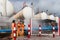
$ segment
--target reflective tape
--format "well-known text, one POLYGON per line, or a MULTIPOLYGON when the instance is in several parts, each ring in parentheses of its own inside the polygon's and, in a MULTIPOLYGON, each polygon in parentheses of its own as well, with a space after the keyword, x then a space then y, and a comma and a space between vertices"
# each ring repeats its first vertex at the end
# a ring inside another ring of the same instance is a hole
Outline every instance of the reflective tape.
POLYGON ((30 35, 30 32, 28 32, 28 35, 30 35))
POLYGON ((53 34, 55 34, 55 31, 53 31, 53 34))
POLYGON ((55 30, 55 27, 53 27, 53 30, 55 30))
POLYGON ((14 27, 14 30, 16 30, 16 27, 14 27))
POLYGON ((30 27, 28 27, 28 30, 30 30, 30 27))
POLYGON ((41 27, 38 28, 41 30, 41 27))
POLYGON ((16 37, 16 33, 14 33, 14 37, 16 37))
POLYGON ((38 33, 41 34, 41 31, 38 33))

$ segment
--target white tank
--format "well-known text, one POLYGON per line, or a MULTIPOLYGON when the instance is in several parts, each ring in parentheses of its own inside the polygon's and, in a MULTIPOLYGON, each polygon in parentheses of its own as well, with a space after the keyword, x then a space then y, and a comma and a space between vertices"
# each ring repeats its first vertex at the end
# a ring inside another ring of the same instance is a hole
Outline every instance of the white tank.
POLYGON ((58 24, 59 20, 58 22, 59 18, 57 17, 55 17, 55 20, 58 24))
MULTIPOLYGON (((32 19, 32 8, 30 7, 26 7, 20 11, 15 15, 8 20, 11 21, 14 19, 16 19, 22 16, 24 16, 25 19, 29 19, 29 21, 31 17, 32 19)), ((33 13, 34 13, 34 12, 33 11, 33 13)))
POLYGON ((50 15, 49 14, 48 19, 52 20, 56 20, 55 19, 54 15, 50 15))
POLYGON ((5 10, 6 4, 5 6, 6 0, 0 0, 0 16, 2 14, 4 17, 6 14, 5 10))
POLYGON ((32 8, 30 7, 25 7, 23 10, 23 16, 26 18, 24 19, 28 19, 32 18, 32 8))
POLYGON ((11 2, 7 1, 6 10, 7 12, 7 16, 9 16, 13 14, 14 10, 13 6, 11 2))
POLYGON ((7 16, 5 15, 9 16, 13 14, 13 10, 14 12, 13 6, 10 1, 6 0, 0 0, 0 12, 1 12, 3 16, 7 16), (6 4, 5 5, 5 3, 6 3, 6 4))
POLYGON ((47 12, 43 12, 42 14, 41 12, 41 18, 42 20, 47 19, 48 19, 48 17, 46 13, 47 12))
POLYGON ((0 4, 0 17, 2 14, 2 9, 3 9, 0 4))

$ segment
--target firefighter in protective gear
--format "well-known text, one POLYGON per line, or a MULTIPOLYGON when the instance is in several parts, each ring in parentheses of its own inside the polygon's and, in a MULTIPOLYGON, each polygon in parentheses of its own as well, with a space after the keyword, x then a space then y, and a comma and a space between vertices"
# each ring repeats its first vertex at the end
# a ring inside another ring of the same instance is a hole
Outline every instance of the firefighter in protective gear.
POLYGON ((14 32, 13 34, 14 30, 14 25, 16 27, 15 19, 14 21, 13 19, 12 24, 11 31, 12 29, 11 37, 13 40, 14 32))
POLYGON ((24 34, 24 23, 20 22, 19 21, 17 25, 18 29, 17 27, 17 38, 18 36, 18 35, 23 36, 24 34))
POLYGON ((21 36, 24 36, 24 24, 25 23, 21 22, 21 26, 22 30, 20 31, 21 33, 20 32, 21 36))
POLYGON ((17 24, 17 38, 18 36, 19 34, 20 36, 20 31, 21 23, 19 21, 17 24))

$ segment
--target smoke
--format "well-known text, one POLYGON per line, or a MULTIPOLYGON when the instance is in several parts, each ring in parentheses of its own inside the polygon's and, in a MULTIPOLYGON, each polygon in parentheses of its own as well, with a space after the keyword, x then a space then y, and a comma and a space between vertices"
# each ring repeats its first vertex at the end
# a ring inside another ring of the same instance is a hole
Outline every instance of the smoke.
POLYGON ((44 11, 48 10, 48 13, 50 13, 54 14, 55 12, 55 15, 60 17, 60 0, 40 0, 38 4, 39 8, 40 11, 44 11))
POLYGON ((59 13, 60 15, 60 0, 12 0, 14 1, 10 0, 13 4, 15 8, 15 11, 18 11, 23 7, 21 6, 24 1, 26 1, 29 6, 32 6, 30 5, 32 1, 34 5, 34 9, 35 13, 39 10, 41 13, 41 11, 45 11, 48 10, 48 13, 52 13, 54 15, 55 13, 55 15, 60 17, 59 13))

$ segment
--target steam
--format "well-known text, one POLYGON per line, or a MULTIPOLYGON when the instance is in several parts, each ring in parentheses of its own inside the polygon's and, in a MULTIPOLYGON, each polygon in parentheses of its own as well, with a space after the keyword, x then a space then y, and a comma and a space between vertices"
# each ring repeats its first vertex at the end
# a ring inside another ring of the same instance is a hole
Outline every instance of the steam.
POLYGON ((55 16, 59 16, 60 12, 60 0, 40 0, 38 4, 40 11, 44 11, 48 10, 48 13, 51 13, 57 15, 55 16))
MULTIPOLYGON (((38 10, 39 8, 40 12, 43 11, 49 10, 48 11, 48 13, 52 13, 54 15, 55 13, 55 15, 60 17, 59 13, 60 15, 60 0, 29 0, 25 0, 26 2, 30 7, 31 5, 29 4, 33 1, 34 7, 35 14, 38 10)), ((17 0, 12 1, 12 0, 10 1, 14 4, 15 10, 19 10, 23 7, 21 6, 24 1, 24 0, 20 0, 16 1, 17 0), (17 6, 17 4, 18 4, 18 5, 17 6)))

